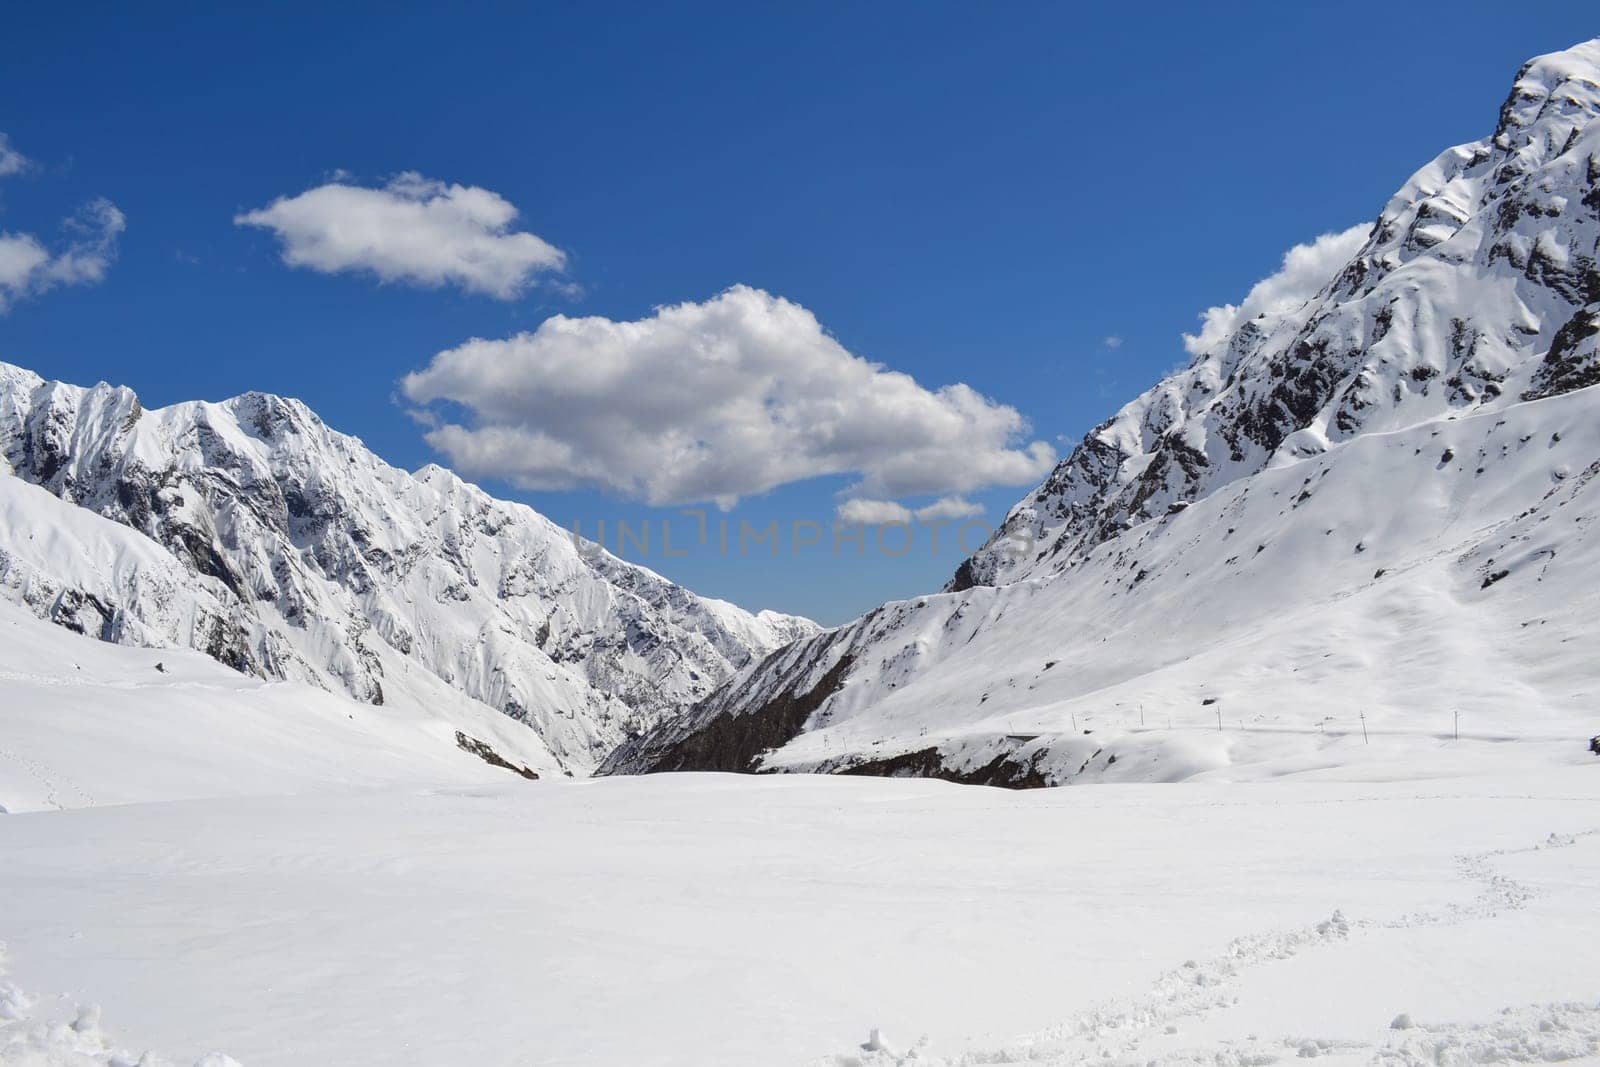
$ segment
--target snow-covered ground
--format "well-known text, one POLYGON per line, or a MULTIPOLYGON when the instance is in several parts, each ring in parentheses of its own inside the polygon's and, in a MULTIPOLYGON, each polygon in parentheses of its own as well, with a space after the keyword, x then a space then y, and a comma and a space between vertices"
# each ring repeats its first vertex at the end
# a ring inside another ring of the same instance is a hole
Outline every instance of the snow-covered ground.
MULTIPOLYGON (((417 707, 372 707, 302 684, 260 682, 187 650, 126 648, 77 635, 0 604, 0 819, 0 1064, 194 1064, 315 1064, 862 1065, 994 1063, 1264 1063, 1314 1050, 1338 1062, 1446 1063, 1599 1059, 1600 760, 1548 730, 1376 735, 1326 740, 1316 761, 1279 763, 1270 781, 1237 781, 1237 765, 1174 784, 1114 784, 1018 792, 921 780, 717 775, 526 781, 459 748, 450 719, 417 707), (896 1052, 859 1050, 875 1026, 896 1052)), ((521 726, 486 708, 471 726, 492 747, 521 726)))
POLYGON ((1600 912, 1600 763, 1583 754, 1504 774, 1488 749, 1477 774, 1408 784, 1284 779, 1268 784, 1121 785, 1014 792, 930 781, 697 775, 499 784, 140 804, 0 817, 0 928, 6 941, 0 1063, 134 1063, 146 1048, 186 1065, 219 1048, 249 1067, 280 1064, 890 1064, 918 1043, 916 1063, 1265 1063, 1318 1051, 1337 1063, 1600 1061, 1600 912), (870 1028, 879 1026, 897 1054, 860 1052, 870 1028), (128 1049, 56 1058, 37 1049, 128 1049), (82 1033, 69 1025, 93 1004, 82 1033))
MULTIPOLYGON (((503 780, 509 773, 462 749, 456 737, 458 731, 523 767, 530 730, 484 706, 466 717, 454 706, 448 716, 432 713, 422 701, 376 708, 302 683, 268 683, 228 669, 203 654, 185 649, 130 648, 94 640, 37 620, 17 606, 0 600, 0 814, 179 799, 350 790, 425 781, 466 785, 503 780)), ((536 774, 559 774, 548 759, 531 768, 536 774)))

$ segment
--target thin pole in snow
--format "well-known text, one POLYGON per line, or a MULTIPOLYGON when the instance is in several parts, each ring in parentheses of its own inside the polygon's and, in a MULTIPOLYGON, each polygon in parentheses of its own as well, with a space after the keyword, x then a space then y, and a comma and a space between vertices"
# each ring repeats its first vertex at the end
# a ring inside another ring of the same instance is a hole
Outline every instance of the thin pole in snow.
POLYGON ((1459 708, 1454 713, 1455 726, 1454 727, 1454 739, 1458 741, 1459 739, 1459 708))
POLYGON ((1364 710, 1360 715, 1363 728, 1364 743, 1370 744, 1370 739, 1368 735, 1366 723, 1366 718, 1364 710))
POLYGON ((1073 729, 1076 734, 1078 731, 1078 727, 1076 719, 1075 712, 1071 713, 1073 729))
POLYGON ((1139 708, 1141 728, 1145 726, 1145 720, 1144 707, 1141 701, 1139 708))
POLYGON ((1219 733, 1223 730, 1222 710, 1220 705, 1218 705, 1217 716, 1219 733))

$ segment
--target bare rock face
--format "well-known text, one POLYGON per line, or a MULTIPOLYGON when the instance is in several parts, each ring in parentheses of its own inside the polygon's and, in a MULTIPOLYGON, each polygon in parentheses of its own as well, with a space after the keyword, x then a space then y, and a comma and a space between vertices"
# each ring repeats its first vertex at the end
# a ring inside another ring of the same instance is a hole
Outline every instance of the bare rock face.
POLYGON ((384 464, 356 439, 333 431, 300 402, 256 392, 219 403, 188 403, 146 411, 131 390, 103 384, 87 389, 44 380, 21 368, 0 364, 0 461, 18 478, 143 534, 166 550, 165 560, 134 560, 92 589, 76 588, 49 561, 20 550, 17 540, 31 536, 23 515, 0 541, 0 589, 47 618, 110 641, 193 646, 250 675, 311 682, 380 705, 404 689, 411 700, 459 699, 486 704, 532 726, 566 769, 584 773, 621 742, 698 699, 751 660, 817 628, 806 619, 751 612, 699 596, 602 551, 580 552, 570 535, 525 506, 497 500, 438 466, 410 474, 384 464))

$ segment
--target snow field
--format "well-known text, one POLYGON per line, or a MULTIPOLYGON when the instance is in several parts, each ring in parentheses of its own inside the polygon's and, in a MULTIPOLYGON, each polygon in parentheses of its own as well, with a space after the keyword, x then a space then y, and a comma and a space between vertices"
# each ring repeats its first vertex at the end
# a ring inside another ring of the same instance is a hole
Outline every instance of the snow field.
POLYGON ((1592 1055, 1598 978, 1588 948, 1600 931, 1592 904, 1600 867, 1600 767, 1559 767, 1510 775, 1487 763, 1477 774, 1412 784, 1283 779, 1270 784, 1118 785, 1021 793, 908 780, 679 775, 131 805, 0 818, 0 887, 13 979, 66 1020, 79 1003, 101 1003, 125 1045, 162 1049, 179 1064, 222 1048, 245 1064, 690 1064, 1265 1063, 1313 1050, 1335 1062, 1430 1063, 1428 1048, 1520 1044, 1526 1055, 1592 1055), (857 1049, 876 1026, 896 1054, 857 1049), (1403 1013, 1417 1028, 1389 1030, 1403 1013))

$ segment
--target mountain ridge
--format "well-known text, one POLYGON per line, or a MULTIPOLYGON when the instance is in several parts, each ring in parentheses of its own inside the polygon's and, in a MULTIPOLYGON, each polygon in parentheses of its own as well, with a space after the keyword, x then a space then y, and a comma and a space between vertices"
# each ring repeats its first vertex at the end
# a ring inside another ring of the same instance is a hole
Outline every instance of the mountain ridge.
POLYGON ((1600 330, 1600 273, 1595 270, 1594 215, 1600 211, 1600 37, 1531 61, 1518 72, 1490 137, 1449 148, 1414 174, 1388 202, 1353 255, 1300 304, 1262 311, 1205 344, 1184 369, 1163 379, 1092 431, 1035 492, 1013 507, 986 547, 964 562, 946 588, 955 590, 1063 567, 1074 553, 1237 477, 1261 471, 1277 455, 1307 455, 1364 431, 1412 424, 1456 410, 1495 407, 1600 381, 1594 337, 1600 330), (1487 267, 1481 287, 1457 300, 1438 299, 1429 277, 1470 263, 1487 267), (1008 547, 1023 539, 1048 556, 1014 561, 1008 547), (1543 359, 1528 359, 1526 348, 1541 341, 1548 347, 1543 359), (1479 302, 1492 305, 1486 316, 1462 309, 1479 302))
POLYGON ((1590 528, 1600 510, 1591 490, 1600 444, 1591 430, 1600 362, 1600 38, 1527 62, 1517 74, 1490 137, 1443 151, 1406 181, 1370 227, 1297 248, 1326 272, 1296 279, 1288 299, 1251 298, 1216 311, 1190 345, 1191 360, 1094 429, 937 594, 886 605, 848 625, 777 651, 671 722, 622 746, 602 768, 614 774, 686 766, 679 757, 709 732, 759 735, 759 752, 699 769, 915 774, 1015 785, 1301 771, 1368 722, 1350 717, 1357 697, 1400 736, 1416 732, 1374 677, 1400 691, 1504 720, 1480 698, 1488 690, 1572 731, 1595 671, 1565 658, 1564 645, 1594 637, 1590 528), (1419 663, 1373 639, 1398 627, 1451 628, 1450 608, 1463 632, 1419 663), (1549 554, 1531 585, 1513 582, 1520 568, 1490 565, 1513 545, 1496 538, 1511 529, 1549 554), (1244 676, 1231 695, 1238 738, 1219 709, 1212 738, 1197 735, 1221 697, 1199 696, 1192 672, 1211 661, 1205 686, 1244 676), (1567 627, 1558 649, 1529 646, 1511 608, 1567 627), (815 697, 811 712, 795 731, 772 709, 815 697), (1333 632, 1360 654, 1338 672, 1321 662, 1340 659, 1333 632), (1156 736, 1148 712, 1169 723, 1170 735, 1156 736), (1516 697, 1494 678, 1521 678, 1516 697), (1539 665, 1531 674, 1506 648, 1539 665))
POLYGON ((527 506, 498 500, 433 463, 411 475, 376 458, 358 439, 333 431, 302 402, 255 391, 216 403, 195 401, 146 410, 132 390, 103 383, 89 389, 50 381, 20 367, 0 363, 0 452, 11 474, 161 544, 195 580, 190 589, 167 579, 158 598, 148 599, 131 579, 102 584, 93 594, 47 574, 63 564, 35 560, 26 579, 17 572, 22 519, 11 526, 12 544, 0 543, 0 590, 42 615, 116 642, 166 641, 195 647, 248 674, 311 683, 378 706, 418 670, 432 699, 449 690, 531 725, 563 767, 582 774, 630 732, 638 732, 767 650, 815 630, 815 623, 773 612, 751 614, 723 601, 698 597, 646 569, 584 545, 527 506), (167 618, 177 600, 198 598, 177 611, 187 622, 167 618))

